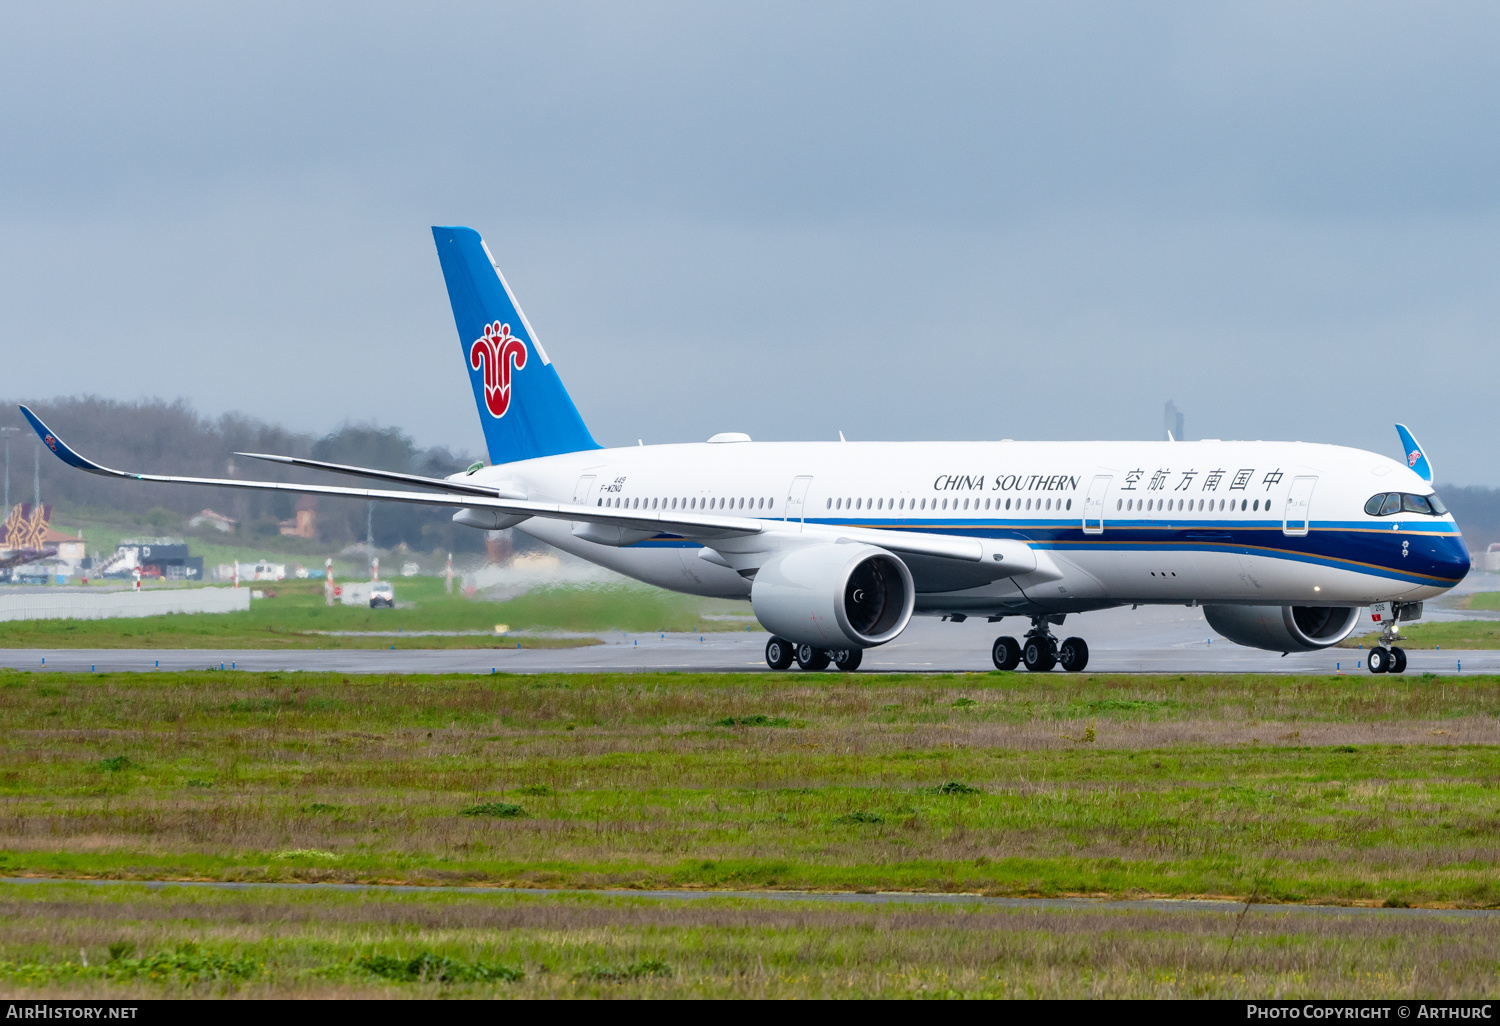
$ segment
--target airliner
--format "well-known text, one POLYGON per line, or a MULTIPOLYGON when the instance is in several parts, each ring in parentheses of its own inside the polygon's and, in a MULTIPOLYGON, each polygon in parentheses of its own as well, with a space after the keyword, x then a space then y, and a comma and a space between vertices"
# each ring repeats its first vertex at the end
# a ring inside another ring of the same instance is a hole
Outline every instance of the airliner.
POLYGON ((899 637, 915 615, 1029 623, 1021 639, 1003 634, 992 643, 993 663, 1000 670, 1082 671, 1090 658, 1085 639, 1054 635, 1068 617, 1127 604, 1197 604, 1213 629, 1237 644, 1280 653, 1328 648, 1351 635, 1368 607, 1384 632, 1365 660, 1373 673, 1405 670, 1398 623, 1421 617, 1422 603, 1456 586, 1470 570, 1470 555, 1454 520, 1432 488, 1431 466, 1408 428, 1397 424, 1404 460, 1329 444, 1254 441, 1046 442, 755 442, 745 433, 725 432, 698 443, 605 448, 595 442, 481 235, 466 226, 432 229, 490 460, 442 479, 272 454, 241 454, 255 459, 363 478, 373 488, 198 478, 116 471, 94 463, 68 446, 27 407, 21 410, 52 453, 80 471, 138 481, 305 493, 456 508, 454 522, 486 532, 511 528, 637 580, 692 595, 745 599, 770 637, 764 654, 771 669, 856 670, 865 651, 899 637))

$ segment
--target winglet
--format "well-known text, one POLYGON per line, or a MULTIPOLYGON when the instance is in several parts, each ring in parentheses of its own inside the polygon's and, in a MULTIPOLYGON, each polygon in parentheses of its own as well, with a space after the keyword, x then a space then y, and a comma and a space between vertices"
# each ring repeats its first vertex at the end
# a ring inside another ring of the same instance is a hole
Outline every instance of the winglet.
POLYGON ((46 446, 65 463, 76 468, 97 473, 112 473, 108 470, 84 458, 66 445, 25 405, 21 405, 19 409, 46 446))
POLYGON ((1403 446, 1404 457, 1408 467, 1418 474, 1423 480, 1430 483, 1433 479, 1432 469, 1422 449, 1408 428, 1402 424, 1395 424, 1403 446))

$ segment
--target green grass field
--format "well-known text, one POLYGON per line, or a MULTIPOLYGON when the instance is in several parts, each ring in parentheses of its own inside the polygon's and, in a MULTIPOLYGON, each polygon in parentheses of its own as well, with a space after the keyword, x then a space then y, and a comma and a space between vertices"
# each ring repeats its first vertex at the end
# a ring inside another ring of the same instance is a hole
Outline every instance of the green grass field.
POLYGON ((1460 608, 1480 610, 1500 610, 1500 592, 1477 592, 1463 597, 1460 601, 1460 608))
POLYGON ((1495 923, 1251 915, 1232 940, 1234 915, 779 905, 718 898, 704 905, 603 897, 533 898, 496 889, 650 887, 977 892, 996 895, 1202 896, 1371 905, 1500 906, 1494 839, 1500 827, 1500 677, 1081 676, 601 675, 410 677, 230 673, 79 675, 0 673, 0 875, 140 880, 327 881, 473 885, 483 897, 105 890, 69 885, 0 885, 0 979, 13 994, 670 994, 1319 995, 1459 994, 1496 986, 1495 923))
POLYGON ((536 636, 539 631, 595 632, 613 630, 635 632, 744 630, 746 620, 705 618, 709 616, 749 616, 748 604, 698 599, 644 586, 564 587, 539 589, 505 602, 478 601, 446 593, 441 579, 414 577, 394 580, 398 603, 412 608, 376 609, 324 604, 321 580, 262 582, 249 586, 275 596, 252 600, 250 611, 242 613, 183 615, 107 620, 26 620, 0 623, 0 648, 389 648, 443 648, 526 647, 595 644, 595 640, 536 636), (329 631, 492 631, 499 623, 522 637, 349 637, 321 633, 329 631))

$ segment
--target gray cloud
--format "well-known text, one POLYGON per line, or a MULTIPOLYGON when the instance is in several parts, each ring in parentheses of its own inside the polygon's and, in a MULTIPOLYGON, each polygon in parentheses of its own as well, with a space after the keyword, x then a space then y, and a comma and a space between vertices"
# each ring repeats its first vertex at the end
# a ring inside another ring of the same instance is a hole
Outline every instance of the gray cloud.
POLYGON ((1500 12, 1488 5, 754 4, 52 7, 10 10, 0 52, 0 316, 9 394, 186 395, 208 413, 238 408, 314 431, 350 418, 402 423, 424 442, 479 447, 428 224, 469 223, 484 232, 596 435, 608 443, 689 439, 732 428, 764 437, 1155 437, 1166 398, 1185 408, 1192 436, 1299 437, 1395 451, 1393 420, 1411 422, 1445 479, 1500 485, 1490 439, 1495 433, 1496 214, 1500 145, 1487 120, 1500 95, 1494 52, 1500 12))

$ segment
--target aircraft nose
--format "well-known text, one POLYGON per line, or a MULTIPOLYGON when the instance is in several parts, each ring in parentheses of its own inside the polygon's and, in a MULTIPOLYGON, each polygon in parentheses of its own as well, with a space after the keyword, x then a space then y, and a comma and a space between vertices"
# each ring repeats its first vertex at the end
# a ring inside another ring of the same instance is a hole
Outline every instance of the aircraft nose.
POLYGON ((1456 583, 1461 580, 1470 572, 1472 565, 1471 555, 1464 540, 1461 535, 1455 535, 1443 538, 1434 548, 1433 559, 1438 568, 1436 572, 1439 576, 1451 579, 1456 583))

